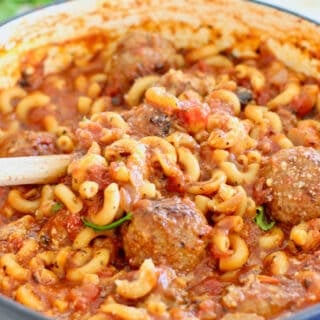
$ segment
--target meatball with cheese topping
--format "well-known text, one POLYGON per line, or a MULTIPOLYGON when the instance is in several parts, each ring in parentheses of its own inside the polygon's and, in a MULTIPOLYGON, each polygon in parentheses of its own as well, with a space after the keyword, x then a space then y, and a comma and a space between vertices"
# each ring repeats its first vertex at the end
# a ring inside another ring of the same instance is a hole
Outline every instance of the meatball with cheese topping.
POLYGON ((148 200, 142 200, 134 211, 132 220, 129 225, 123 228, 123 238, 125 254, 131 265, 136 267, 141 265, 145 259, 152 258, 155 264, 160 265, 168 265, 179 271, 186 272, 193 270, 195 266, 199 263, 204 256, 207 243, 207 235, 211 229, 208 225, 206 219, 195 207, 191 201, 175 198, 165 199, 152 201, 148 200))
POLYGON ((320 217, 320 155, 315 149, 300 146, 287 149, 283 149, 271 156, 262 168, 261 173, 264 178, 267 189, 268 197, 266 197, 266 203, 270 211, 271 216, 276 220, 290 224, 294 224, 314 218, 320 217))

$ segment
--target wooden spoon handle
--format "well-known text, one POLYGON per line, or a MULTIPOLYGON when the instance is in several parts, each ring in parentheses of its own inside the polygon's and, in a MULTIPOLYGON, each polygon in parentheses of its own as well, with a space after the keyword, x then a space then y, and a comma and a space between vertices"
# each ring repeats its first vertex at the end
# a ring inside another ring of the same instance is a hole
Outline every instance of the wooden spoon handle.
POLYGON ((52 155, 38 156, 22 157, 4 158, 0 158, 0 186, 24 185, 29 184, 42 184, 55 182, 59 178, 66 174, 67 167, 73 158, 73 155, 63 155, 52 155))

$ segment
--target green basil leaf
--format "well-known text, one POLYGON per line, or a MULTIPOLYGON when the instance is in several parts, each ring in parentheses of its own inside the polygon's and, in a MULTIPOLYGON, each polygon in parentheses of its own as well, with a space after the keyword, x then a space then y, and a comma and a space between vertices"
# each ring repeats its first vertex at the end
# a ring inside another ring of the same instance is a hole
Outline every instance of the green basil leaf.
POLYGON ((272 221, 268 222, 265 215, 264 208, 263 206, 258 206, 256 212, 256 216, 254 220, 261 230, 265 231, 269 231, 275 225, 275 221, 272 221))
POLYGON ((56 202, 51 208, 51 212, 56 213, 63 207, 63 204, 58 202, 56 202))
POLYGON ((133 216, 132 213, 129 213, 118 220, 117 220, 109 224, 101 226, 99 225, 97 225, 89 221, 84 218, 82 218, 82 220, 85 226, 89 227, 96 231, 103 231, 110 230, 116 228, 126 221, 131 220, 132 216, 133 216))

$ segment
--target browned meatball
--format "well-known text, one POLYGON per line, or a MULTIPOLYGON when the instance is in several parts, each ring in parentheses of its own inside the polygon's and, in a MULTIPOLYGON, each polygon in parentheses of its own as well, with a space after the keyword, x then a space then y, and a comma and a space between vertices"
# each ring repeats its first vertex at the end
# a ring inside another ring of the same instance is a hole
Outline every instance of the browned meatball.
MULTIPOLYGON (((265 317, 269 319, 276 314, 289 308, 289 306, 294 310, 297 306, 301 300, 305 299, 306 291, 299 281, 283 278, 278 285, 261 282, 257 277, 252 277, 246 279, 244 284, 238 285, 233 284, 227 287, 225 293, 222 298, 222 303, 226 309, 242 313, 253 313, 257 315, 265 317)), ((237 319, 246 319, 245 317, 237 319)))
POLYGON ((163 74, 172 67, 177 67, 181 64, 182 58, 177 53, 171 42, 161 37, 160 35, 141 31, 136 31, 125 36, 119 44, 115 53, 112 58, 109 73, 106 90, 106 95, 119 96, 127 91, 135 79, 142 76, 153 74, 163 74))
POLYGON ((190 201, 184 201, 177 198, 172 198, 154 201, 146 200, 141 201, 133 213, 133 218, 129 225, 123 228, 123 236, 124 248, 126 256, 132 266, 137 267, 141 265, 145 259, 152 258, 155 264, 160 265, 168 265, 179 271, 187 272, 193 269, 200 261, 204 257, 207 241, 206 237, 210 229, 205 218, 195 207, 190 201))
POLYGON ((154 136, 152 135, 163 137, 167 136, 169 134, 171 127, 171 121, 170 117, 166 115, 159 110, 149 105, 142 104, 142 105, 135 107, 128 111, 123 114, 124 118, 130 127, 130 134, 143 137, 144 136, 154 136))
POLYGON ((265 183, 268 189, 269 197, 267 197, 267 204, 274 219, 291 224, 295 224, 301 221, 308 220, 313 218, 320 217, 320 154, 312 148, 302 147, 298 146, 293 148, 280 150, 272 156, 262 168, 262 175, 265 179, 265 183))
POLYGON ((0 157, 7 157, 28 156, 41 155, 54 154, 59 152, 55 144, 55 135, 48 132, 22 131, 9 135, 4 138, 0 143, 0 157))
POLYGON ((191 91, 195 92, 201 96, 205 96, 211 92, 215 85, 215 81, 213 77, 207 74, 201 72, 187 73, 180 70, 174 70, 172 69, 162 76, 156 84, 158 86, 164 87, 171 93, 176 96, 178 96, 185 92, 191 91))

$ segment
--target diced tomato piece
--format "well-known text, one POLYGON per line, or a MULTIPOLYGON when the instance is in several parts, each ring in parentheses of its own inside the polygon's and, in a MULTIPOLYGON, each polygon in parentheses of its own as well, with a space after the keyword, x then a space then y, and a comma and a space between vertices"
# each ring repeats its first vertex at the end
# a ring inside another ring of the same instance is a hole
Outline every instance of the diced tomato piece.
POLYGON ((194 133, 198 132, 204 129, 205 129, 207 123, 209 111, 207 107, 204 105, 195 104, 195 103, 188 101, 184 101, 180 103, 181 109, 178 110, 178 117, 183 124, 189 132, 194 133))
POLYGON ((98 298, 100 293, 100 289, 98 286, 91 283, 85 283, 80 287, 72 289, 70 293, 70 299, 74 304, 75 309, 81 311, 88 309, 91 304, 98 298))
POLYGON ((268 101, 269 101, 273 98, 272 97, 271 93, 269 89, 265 89, 267 90, 260 91, 257 97, 257 101, 258 105, 266 105, 268 101))
POLYGON ((112 181, 111 175, 109 169, 104 166, 100 165, 93 165, 87 169, 87 178, 88 180, 97 182, 99 186, 99 189, 102 190, 108 186, 112 181))
POLYGON ((293 109, 297 114, 298 116, 302 117, 309 113, 312 109, 314 104, 314 98, 307 94, 307 92, 302 91, 296 98, 295 97, 291 103, 291 105, 293 109))
POLYGON ((70 240, 74 240, 77 235, 79 232, 83 224, 79 215, 75 214, 71 214, 67 217, 66 222, 66 229, 68 233, 70 240))
POLYGON ((179 193, 184 192, 184 181, 177 177, 168 177, 167 179, 166 188, 168 192, 175 192, 179 193))

